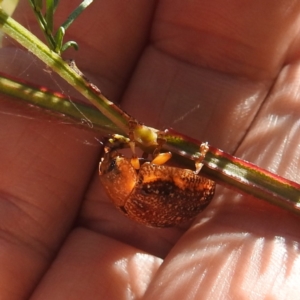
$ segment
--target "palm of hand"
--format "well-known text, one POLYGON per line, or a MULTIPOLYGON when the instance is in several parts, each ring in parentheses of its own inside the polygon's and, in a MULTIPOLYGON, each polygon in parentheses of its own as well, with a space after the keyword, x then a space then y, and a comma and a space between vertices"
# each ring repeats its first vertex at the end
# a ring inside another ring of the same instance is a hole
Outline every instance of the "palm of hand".
MULTIPOLYGON (((95 133, 57 123, 17 117, 19 109, 3 98, 7 111, 0 119, 1 125, 0 169, 5 171, 0 174, 1 236, 1 291, 3 298, 19 299, 33 293, 32 299, 70 298, 75 299, 124 299, 130 294, 147 299, 164 299, 192 297, 206 299, 266 297, 292 298, 300 292, 296 281, 299 271, 298 263, 299 221, 297 217, 261 201, 242 196, 219 187, 214 202, 188 228, 152 229, 136 224, 119 214, 105 196, 99 183, 97 171, 100 149, 93 143, 83 143, 94 139, 95 133)), ((127 3, 120 1, 103 3, 99 1, 69 30, 82 47, 77 60, 81 68, 97 79, 101 90, 111 99, 119 99, 124 109, 145 123, 157 127, 172 126, 187 134, 244 158, 298 182, 299 156, 298 145, 297 74, 298 70, 297 53, 299 42, 297 38, 299 4, 290 2, 294 7, 284 10, 290 4, 256 3, 229 3, 200 4, 168 1, 127 3)), ((19 18, 26 17, 21 23, 31 24, 27 14, 18 12, 19 18)))

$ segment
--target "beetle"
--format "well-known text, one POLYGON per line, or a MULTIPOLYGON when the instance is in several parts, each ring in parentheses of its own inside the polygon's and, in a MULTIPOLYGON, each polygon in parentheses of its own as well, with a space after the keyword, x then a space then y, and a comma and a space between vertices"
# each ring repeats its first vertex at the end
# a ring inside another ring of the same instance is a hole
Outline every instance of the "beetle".
POLYGON ((215 182, 204 177, 198 175, 191 170, 163 165, 139 159, 139 168, 134 167, 131 159, 126 157, 117 151, 113 150, 105 153, 99 165, 99 169, 100 179, 108 195, 116 207, 130 218, 142 224, 153 227, 167 227, 179 225, 180 223, 191 220, 209 204, 213 197, 215 190, 215 182))

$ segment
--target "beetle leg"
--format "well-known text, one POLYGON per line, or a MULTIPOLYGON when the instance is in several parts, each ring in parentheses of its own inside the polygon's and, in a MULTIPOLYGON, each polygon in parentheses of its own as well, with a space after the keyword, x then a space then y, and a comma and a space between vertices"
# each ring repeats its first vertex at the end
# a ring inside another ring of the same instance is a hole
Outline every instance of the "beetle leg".
POLYGON ((202 163, 209 149, 208 143, 206 142, 207 143, 202 143, 200 146, 199 152, 195 158, 195 165, 196 171, 195 169, 195 174, 198 174, 203 166, 203 163, 202 163))
POLYGON ((164 137, 164 132, 160 132, 158 135, 157 139, 157 143, 158 145, 155 149, 153 153, 153 158, 152 163, 154 164, 161 165, 165 163, 172 157, 172 153, 170 152, 162 153, 160 152, 162 148, 163 145, 166 141, 164 137))
POLYGON ((158 165, 161 165, 165 163, 172 157, 172 153, 171 152, 168 152, 164 153, 160 153, 157 155, 155 157, 152 161, 151 163, 158 165))
POLYGON ((135 143, 134 130, 138 123, 135 119, 131 119, 129 123, 129 145, 132 152, 131 164, 134 168, 134 169, 138 170, 140 169, 140 165, 139 160, 136 154, 135 147, 135 143))

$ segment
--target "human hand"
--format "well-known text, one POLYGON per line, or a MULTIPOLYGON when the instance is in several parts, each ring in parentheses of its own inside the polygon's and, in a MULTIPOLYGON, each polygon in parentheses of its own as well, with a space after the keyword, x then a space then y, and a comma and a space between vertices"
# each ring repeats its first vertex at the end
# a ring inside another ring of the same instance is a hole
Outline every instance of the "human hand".
MULTIPOLYGON (((153 229, 137 224, 121 215, 108 200, 99 182, 97 168, 101 147, 95 142, 96 132, 81 129, 44 115, 32 108, 20 107, 4 97, 1 101, 0 190, 1 231, 0 248, 0 294, 3 299, 22 299, 32 294, 31 299, 120 299, 132 297, 146 299, 263 299, 267 298, 294 299, 299 295, 299 217, 259 200, 237 194, 219 186, 215 197, 210 205, 190 226, 166 229, 153 229)), ((125 110, 145 124, 161 128, 169 126, 292 180, 299 181, 298 120, 298 50, 300 46, 298 37, 300 3, 290 1, 282 3, 245 1, 217 2, 207 3, 203 1, 115 1, 94 2, 73 25, 68 32, 80 45, 79 53, 68 52, 83 72, 94 81, 108 98, 120 103, 125 110)), ((4 49, 7 59, 2 61, 1 68, 14 68, 15 75, 36 77, 39 67, 31 73, 24 66, 36 67, 37 60, 27 61, 27 53, 11 49, 9 53, 4 49), (19 58, 25 65, 15 63, 19 58)), ((40 32, 26 2, 22 2, 15 18, 35 32, 40 32)), ((46 83, 67 91, 64 85, 52 75, 44 71, 46 83)), ((68 1, 63 1, 58 13, 62 21, 70 11, 68 1)))

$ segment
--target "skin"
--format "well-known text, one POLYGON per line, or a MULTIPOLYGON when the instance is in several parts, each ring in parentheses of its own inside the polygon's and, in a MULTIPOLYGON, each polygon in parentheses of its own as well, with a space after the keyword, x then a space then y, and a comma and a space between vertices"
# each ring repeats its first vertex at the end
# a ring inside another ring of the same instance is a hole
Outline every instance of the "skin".
MULTIPOLYGON (((245 196, 218 186, 215 198, 207 209, 191 223, 178 228, 154 229, 137 224, 120 214, 111 204, 100 185, 97 170, 101 147, 98 134, 39 110, 16 103, 1 94, 0 125, 0 299, 151 299, 296 299, 299 294, 300 265, 299 261, 300 217, 260 200, 245 196)), ((74 39, 80 44, 80 52, 70 51, 63 56, 75 58, 79 68, 97 85, 108 98, 120 103, 125 110, 146 124, 160 128, 170 127, 220 148, 294 181, 300 181, 299 165, 299 55, 300 1, 249 1, 228 0, 224 6, 224 1, 164 1, 114 0, 110 1, 95 1, 69 29, 67 40, 74 39)), ((44 67, 39 67, 37 59, 18 49, 15 42, 5 41, 6 48, 1 51, 1 68, 7 72, 71 94, 68 88, 44 67)), ((36 33, 40 32, 26 0, 22 2, 14 17, 36 33)), ((59 25, 75 6, 75 1, 62 1, 57 17, 59 25)))

